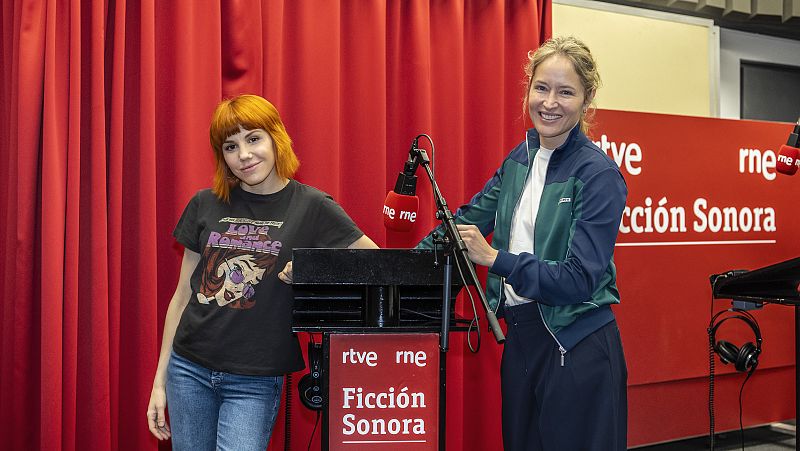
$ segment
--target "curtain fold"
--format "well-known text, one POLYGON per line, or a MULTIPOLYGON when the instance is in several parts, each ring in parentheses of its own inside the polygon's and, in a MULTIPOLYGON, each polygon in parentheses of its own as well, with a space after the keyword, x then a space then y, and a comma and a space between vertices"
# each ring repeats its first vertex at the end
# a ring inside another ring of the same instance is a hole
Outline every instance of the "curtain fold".
MULTIPOLYGON (((0 86, 0 213, 0 292, 4 293, 0 316, 0 434, 7 449, 142 450, 160 448, 146 428, 145 414, 157 358, 166 308, 174 290, 182 251, 170 233, 192 193, 210 185, 213 166, 207 131, 211 112, 221 97, 253 92, 270 99, 281 112, 302 164, 297 179, 333 194, 364 231, 382 246, 411 246, 436 222, 429 183, 419 180, 419 223, 412 233, 386 232, 382 226, 382 202, 406 159, 412 138, 423 132, 434 137, 436 178, 453 211, 479 189, 526 128, 521 107, 524 56, 550 34, 550 1, 385 0, 376 2, 256 0, 220 1, 156 0, 9 0, 0 5, 1 56, 0 86)), ((448 357, 448 446, 487 449, 497 446, 497 433, 481 434, 480 430, 499 430, 498 348, 486 343, 480 354, 466 359, 463 344, 455 343, 448 357), (470 413, 479 407, 487 414, 479 417, 470 413)), ((310 437, 316 415, 300 406, 294 386, 291 431, 294 437, 310 437)), ((283 449, 284 415, 280 414, 270 449, 283 449)), ((292 449, 306 449, 308 441, 295 438, 292 449)))

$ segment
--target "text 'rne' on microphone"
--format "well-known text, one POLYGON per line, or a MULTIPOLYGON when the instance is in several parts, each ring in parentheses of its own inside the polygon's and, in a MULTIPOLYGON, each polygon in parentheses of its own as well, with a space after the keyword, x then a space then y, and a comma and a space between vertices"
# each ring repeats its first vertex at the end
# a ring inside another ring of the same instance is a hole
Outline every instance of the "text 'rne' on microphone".
POLYGON ((800 150, 798 147, 798 142, 800 139, 800 118, 795 125, 792 133, 790 134, 786 145, 782 145, 776 162, 776 170, 782 174, 791 175, 795 174, 800 166, 800 150))

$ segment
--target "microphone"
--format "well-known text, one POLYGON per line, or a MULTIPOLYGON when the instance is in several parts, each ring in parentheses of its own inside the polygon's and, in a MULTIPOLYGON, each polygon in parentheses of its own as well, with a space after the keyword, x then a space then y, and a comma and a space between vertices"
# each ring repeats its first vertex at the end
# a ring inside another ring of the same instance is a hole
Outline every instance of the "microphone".
POLYGON ((389 191, 385 200, 383 209, 384 223, 386 229, 404 232, 410 231, 416 222, 419 200, 417 196, 406 195, 398 193, 394 191, 389 191))
MULTIPOLYGON (((416 221, 419 204, 419 199, 416 195, 416 187, 417 177, 415 173, 418 167, 419 163, 416 158, 410 155, 408 160, 404 163, 404 170, 398 174, 398 177, 393 191, 389 191, 385 200, 383 210, 384 225, 386 229, 404 232, 410 231, 413 227, 416 221)), ((415 138, 412 148, 416 147, 418 141, 415 138)))
POLYGON ((798 149, 798 144, 800 133, 800 119, 799 119, 788 139, 786 145, 782 145, 776 162, 776 170, 782 174, 791 175, 795 174, 800 166, 800 149, 798 149))

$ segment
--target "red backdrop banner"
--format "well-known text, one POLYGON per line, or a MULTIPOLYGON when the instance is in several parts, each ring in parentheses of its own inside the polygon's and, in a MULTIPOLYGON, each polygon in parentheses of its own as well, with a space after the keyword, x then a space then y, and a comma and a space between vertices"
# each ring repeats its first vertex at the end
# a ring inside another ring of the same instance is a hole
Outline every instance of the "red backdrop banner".
MULTIPOLYGON (((598 145, 619 164, 630 190, 615 253, 622 304, 614 308, 619 322, 629 369, 629 446, 708 433, 708 391, 709 355, 707 330, 711 316, 711 288, 708 276, 734 269, 754 269, 800 256, 800 241, 795 238, 800 222, 793 195, 798 181, 775 171, 776 155, 793 128, 787 124, 609 111, 599 111, 593 135, 598 145)), ((743 422, 747 426, 794 418, 794 311, 790 306, 770 305, 754 313, 763 335, 763 351, 758 369, 745 387, 743 395, 743 422)), ((738 429, 738 393, 745 375, 716 360, 716 409, 716 430, 738 429)), ((729 321, 718 330, 717 339, 725 339, 739 346, 754 341, 753 332, 742 322, 729 321)), ((714 301, 714 312, 731 307, 729 299, 714 301)))

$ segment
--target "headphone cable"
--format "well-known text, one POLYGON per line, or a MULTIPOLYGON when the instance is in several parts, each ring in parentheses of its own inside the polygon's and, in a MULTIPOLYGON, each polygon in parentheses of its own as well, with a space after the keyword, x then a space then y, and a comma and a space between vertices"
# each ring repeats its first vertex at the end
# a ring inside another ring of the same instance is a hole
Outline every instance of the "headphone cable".
POLYGON ((709 391, 708 398, 709 420, 710 451, 714 451, 715 441, 715 428, 714 405, 714 394, 715 358, 714 345, 712 337, 712 331, 714 314, 713 309, 713 293, 710 300, 710 320, 708 329, 709 349, 709 391))
POLYGON ((714 382, 715 370, 715 360, 713 344, 709 335, 709 385, 708 400, 709 422, 710 451, 714 451, 715 441, 715 428, 714 405, 714 390, 715 386, 714 382))
POLYGON ((742 421, 743 413, 743 404, 742 400, 743 396, 743 390, 747 382, 752 375, 754 370, 749 371, 740 388, 739 395, 739 417, 740 435, 740 439, 742 451, 746 450, 745 449, 744 444, 744 438, 743 419, 742 421))

